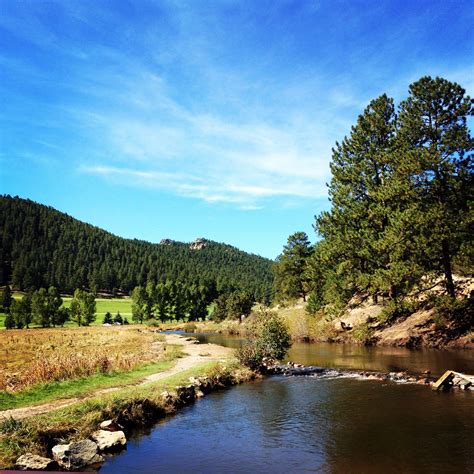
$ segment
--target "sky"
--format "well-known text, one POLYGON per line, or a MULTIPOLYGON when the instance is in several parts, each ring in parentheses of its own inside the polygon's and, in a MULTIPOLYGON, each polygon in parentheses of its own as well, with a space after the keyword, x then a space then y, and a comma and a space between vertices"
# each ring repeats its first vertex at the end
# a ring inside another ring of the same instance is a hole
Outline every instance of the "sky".
POLYGON ((188 242, 201 236, 271 258, 277 257, 290 234, 304 230, 313 242, 317 239, 313 229, 314 216, 329 208, 326 184, 330 179, 331 148, 347 134, 370 100, 386 92, 398 102, 406 97, 409 84, 426 75, 445 77, 462 85, 470 95, 474 95, 474 1, 470 0, 234 0, 106 0, 0 0, 0 194, 18 195, 45 204, 121 236, 159 242, 163 237, 188 242))

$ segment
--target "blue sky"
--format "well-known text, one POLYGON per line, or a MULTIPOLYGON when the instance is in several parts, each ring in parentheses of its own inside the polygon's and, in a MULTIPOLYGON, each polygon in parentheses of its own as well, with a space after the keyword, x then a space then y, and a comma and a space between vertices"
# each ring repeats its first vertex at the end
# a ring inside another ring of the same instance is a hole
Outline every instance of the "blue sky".
POLYGON ((470 0, 401 0, 393 1, 293 0, 214 1, 118 0, 3 0, 0 4, 0 192, 34 199, 119 235, 157 241, 166 237, 189 242, 200 235, 272 258, 279 254, 289 234, 302 229, 315 241, 312 226, 314 215, 329 207, 326 190, 332 146, 346 135, 369 100, 385 92, 399 101, 406 96, 409 84, 424 75, 439 75, 460 83, 472 97, 474 93, 474 2, 470 0))

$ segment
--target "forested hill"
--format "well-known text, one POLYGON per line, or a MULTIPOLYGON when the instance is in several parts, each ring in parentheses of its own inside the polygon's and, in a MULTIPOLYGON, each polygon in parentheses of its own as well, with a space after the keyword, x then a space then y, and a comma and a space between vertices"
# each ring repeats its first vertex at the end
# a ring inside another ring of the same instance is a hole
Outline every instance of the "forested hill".
POLYGON ((34 202, 16 197, 0 196, 0 256, 1 260, 0 275, 0 284, 11 283, 15 288, 23 289, 55 286, 65 293, 81 287, 108 291, 121 290, 129 293, 136 285, 144 285, 149 281, 156 282, 168 280, 186 282, 196 282, 213 287, 219 292, 233 289, 244 290, 254 295, 257 300, 262 300, 270 294, 272 285, 271 260, 241 251, 231 246, 210 241, 198 242, 197 248, 190 248, 190 244, 170 241, 159 244, 121 238, 94 226, 84 223, 54 209, 34 202))

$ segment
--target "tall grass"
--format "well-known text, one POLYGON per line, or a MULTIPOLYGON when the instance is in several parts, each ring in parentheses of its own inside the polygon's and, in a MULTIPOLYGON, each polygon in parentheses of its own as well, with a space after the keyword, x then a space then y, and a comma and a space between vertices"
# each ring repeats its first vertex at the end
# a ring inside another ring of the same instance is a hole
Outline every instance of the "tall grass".
POLYGON ((131 370, 140 365, 159 361, 165 358, 164 346, 160 342, 162 336, 152 332, 135 328, 121 327, 105 328, 47 329, 31 331, 6 331, 0 333, 0 390, 18 391, 40 383, 81 378, 99 373, 104 374, 131 370))

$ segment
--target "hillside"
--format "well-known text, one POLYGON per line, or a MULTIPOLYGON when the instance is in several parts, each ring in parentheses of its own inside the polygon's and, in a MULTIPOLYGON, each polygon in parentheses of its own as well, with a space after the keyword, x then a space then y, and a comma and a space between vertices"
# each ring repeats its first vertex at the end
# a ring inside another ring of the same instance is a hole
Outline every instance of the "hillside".
POLYGON ((405 311, 390 314, 390 300, 375 302, 371 299, 356 295, 341 313, 336 317, 330 318, 322 312, 312 315, 307 312, 307 304, 301 300, 288 306, 275 308, 287 322, 292 336, 297 340, 316 342, 327 342, 350 343, 369 345, 394 346, 415 348, 420 347, 442 348, 442 347, 474 349, 474 307, 473 302, 474 278, 456 275, 457 307, 446 306, 446 297, 443 298, 444 288, 441 281, 427 292, 409 295, 405 300, 405 311))
POLYGON ((193 244, 178 242, 167 239, 158 244, 137 240, 124 239, 99 228, 82 222, 52 208, 18 197, 0 196, 0 285, 11 284, 18 290, 53 285, 65 292, 70 292, 79 287, 92 288, 111 292, 119 290, 128 292, 138 285, 144 285, 148 281, 166 281, 199 282, 220 292, 233 288, 245 290, 255 295, 256 299, 262 300, 269 296, 272 284, 271 261, 262 257, 241 251, 232 246, 198 238, 193 244))

